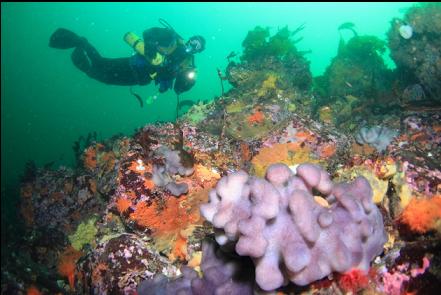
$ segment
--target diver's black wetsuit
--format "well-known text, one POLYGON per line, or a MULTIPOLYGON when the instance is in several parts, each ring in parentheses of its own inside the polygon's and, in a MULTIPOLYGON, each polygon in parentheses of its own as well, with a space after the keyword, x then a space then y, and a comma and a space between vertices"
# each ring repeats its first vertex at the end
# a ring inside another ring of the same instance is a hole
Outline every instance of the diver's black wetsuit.
MULTIPOLYGON (((189 70, 194 70, 194 59, 192 54, 188 54, 185 50, 185 46, 180 43, 172 53, 168 55, 164 63, 159 66, 154 66, 143 56, 138 54, 125 58, 104 58, 99 53, 87 40, 66 29, 60 28, 55 31, 51 36, 49 46, 54 48, 63 49, 75 48, 71 56, 74 65, 90 77, 104 83, 114 85, 145 85, 151 82, 153 76, 156 84, 160 84, 159 92, 164 92, 173 87, 177 94, 187 91, 192 88, 195 82, 194 79, 187 79, 186 74, 189 70), (173 81, 175 79, 174 88, 173 81)), ((173 39, 175 32, 171 30, 163 28, 152 28, 145 31, 143 35, 146 41, 146 48, 149 58, 156 55, 156 46, 161 44, 161 40, 166 40, 173 39)))
POLYGON ((103 58, 98 52, 86 39, 81 38, 80 44, 76 47, 71 56, 73 62, 76 67, 85 73, 90 77, 106 84, 119 85, 147 85, 151 80, 149 75, 155 71, 150 65, 150 68, 145 58, 137 54, 127 58, 103 58))

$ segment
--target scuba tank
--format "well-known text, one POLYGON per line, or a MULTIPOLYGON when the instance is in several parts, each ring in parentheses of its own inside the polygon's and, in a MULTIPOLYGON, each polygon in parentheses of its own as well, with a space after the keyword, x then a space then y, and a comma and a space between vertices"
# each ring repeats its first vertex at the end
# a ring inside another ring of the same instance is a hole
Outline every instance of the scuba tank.
MULTIPOLYGON (((125 34, 123 38, 126 43, 130 46, 139 54, 143 56, 145 56, 145 45, 143 40, 133 32, 129 32, 125 34)), ((158 21, 162 26, 173 31, 173 32, 177 38, 178 42, 183 44, 183 39, 167 21, 161 18, 158 21)), ((164 55, 157 52, 155 57, 150 61, 154 66, 163 64, 165 57, 164 55)))
POLYGON ((138 54, 143 55, 144 55, 144 43, 141 38, 136 35, 136 34, 132 32, 129 32, 124 35, 124 41, 134 49, 138 54))
MULTIPOLYGON (((145 48, 144 41, 138 36, 134 33, 133 32, 129 32, 124 35, 124 41, 130 46, 139 54, 143 56, 145 56, 145 48)), ((160 54, 157 52, 155 57, 150 61, 153 65, 158 65, 162 64, 164 60, 164 56, 160 54)))

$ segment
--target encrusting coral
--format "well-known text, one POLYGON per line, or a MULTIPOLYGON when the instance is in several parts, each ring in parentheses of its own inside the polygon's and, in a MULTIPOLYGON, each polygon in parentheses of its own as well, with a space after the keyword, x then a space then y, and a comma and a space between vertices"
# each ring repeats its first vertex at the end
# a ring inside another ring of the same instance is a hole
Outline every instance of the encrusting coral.
POLYGON ((365 178, 359 177, 350 183, 333 184, 328 174, 318 166, 311 164, 301 164, 296 169, 296 176, 286 164, 273 164, 266 170, 266 179, 251 177, 243 171, 236 172, 222 178, 210 193, 210 203, 201 205, 202 215, 217 228, 216 240, 221 244, 238 241, 235 247, 237 254, 253 258, 256 266, 256 281, 261 288, 268 291, 273 290, 291 281, 298 285, 305 285, 325 277, 334 271, 342 273, 354 268, 367 272, 372 259, 382 252, 386 237, 382 215, 372 201, 372 189, 365 178), (313 189, 326 196, 327 201, 320 197, 314 198, 313 189), (281 263, 287 267, 280 268, 281 263), (315 200, 321 199, 320 204, 315 200))

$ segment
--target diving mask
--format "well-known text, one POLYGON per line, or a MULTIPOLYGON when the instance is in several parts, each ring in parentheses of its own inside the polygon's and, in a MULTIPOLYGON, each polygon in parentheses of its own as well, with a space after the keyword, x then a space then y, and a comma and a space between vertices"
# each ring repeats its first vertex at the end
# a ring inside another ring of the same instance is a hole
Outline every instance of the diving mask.
POLYGON ((201 36, 194 36, 190 38, 186 44, 186 52, 192 54, 198 53, 202 52, 205 48, 205 39, 201 36))

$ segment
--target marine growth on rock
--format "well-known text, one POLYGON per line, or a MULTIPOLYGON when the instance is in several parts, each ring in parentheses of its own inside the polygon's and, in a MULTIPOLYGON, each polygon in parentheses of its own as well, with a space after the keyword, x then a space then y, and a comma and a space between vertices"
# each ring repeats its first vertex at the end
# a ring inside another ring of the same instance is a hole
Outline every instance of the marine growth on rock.
POLYGON ((371 145, 376 148, 377 152, 383 152, 391 142, 393 138, 397 136, 398 133, 394 130, 381 126, 375 126, 370 128, 368 127, 362 127, 356 135, 356 139, 357 143, 362 144, 367 144, 371 145))
POLYGON ((256 282, 264 291, 275 290, 290 281, 298 285, 305 285, 325 277, 334 272, 342 273, 352 269, 359 269, 367 273, 372 259, 381 253, 386 239, 382 215, 372 201, 372 190, 366 178, 359 177, 350 183, 333 183, 326 171, 313 164, 301 164, 296 169, 296 176, 286 164, 273 164, 267 169, 265 179, 253 177, 242 171, 235 172, 223 177, 211 192, 209 203, 201 206, 202 215, 217 228, 216 241, 221 244, 235 243, 235 250, 240 255, 249 256, 254 260, 256 268, 256 282), (320 192, 326 199, 313 196, 316 191, 320 192))

